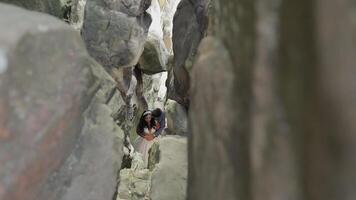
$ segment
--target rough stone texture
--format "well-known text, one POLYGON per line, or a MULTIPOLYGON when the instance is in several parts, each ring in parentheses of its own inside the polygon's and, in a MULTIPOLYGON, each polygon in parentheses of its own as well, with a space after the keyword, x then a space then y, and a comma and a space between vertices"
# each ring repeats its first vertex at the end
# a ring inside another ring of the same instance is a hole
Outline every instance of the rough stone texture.
MULTIPOLYGON (((314 86, 309 93, 301 88, 299 89, 308 97, 306 101, 306 106, 302 113, 305 120, 302 128, 306 128, 305 140, 307 151, 306 155, 307 162, 307 177, 310 177, 307 187, 309 193, 306 198, 318 200, 324 199, 329 200, 334 199, 347 200, 356 199, 356 192, 353 188, 356 183, 356 171, 352 169, 356 168, 356 159, 354 155, 356 138, 356 126, 355 122, 356 118, 356 81, 355 76, 356 70, 355 66, 356 62, 355 58, 356 54, 355 37, 356 32, 355 13, 356 9, 355 2, 346 0, 336 1, 324 1, 316 0, 314 13, 310 13, 311 9, 307 9, 306 16, 314 16, 317 23, 316 30, 311 26, 316 25, 309 21, 305 26, 306 20, 299 21, 299 26, 304 27, 304 30, 315 30, 315 35, 310 35, 306 34, 306 39, 304 45, 299 47, 305 61, 312 60, 300 70, 305 72, 298 77, 300 81, 304 81, 307 75, 307 85, 311 84, 316 81, 314 86), (315 37, 316 34, 317 36, 315 49, 309 47, 307 42, 311 42, 315 37), (304 52, 305 48, 311 51, 315 50, 316 54, 304 52)), ((299 10, 304 10, 310 6, 310 2, 304 1, 302 2, 299 10)), ((299 62, 296 58, 295 60, 286 60, 295 63, 290 69, 298 69, 299 62)), ((284 21, 285 29, 291 28, 287 21, 284 21)), ((287 11, 291 11, 294 5, 288 4, 287 11)), ((297 38, 297 34, 288 32, 293 38, 297 38)), ((292 46, 288 46, 288 52, 292 52, 292 46)), ((296 44, 301 41, 297 39, 296 44)), ((293 13, 294 17, 298 13, 293 13)))
POLYGON ((165 86, 165 82, 168 75, 164 72, 165 73, 161 73, 153 75, 143 75, 143 84, 144 88, 143 89, 144 93, 143 95, 147 101, 148 107, 150 109, 159 108, 164 109, 164 105, 166 100, 166 92, 167 90, 165 86))
POLYGON ((84 115, 84 124, 78 141, 71 154, 58 172, 52 175, 47 183, 42 189, 43 192, 38 195, 38 199, 59 199, 63 200, 80 199, 112 199, 115 194, 117 186, 117 174, 120 169, 123 156, 124 134, 124 130, 115 124, 112 115, 117 112, 125 112, 119 109, 126 105, 120 96, 113 98, 110 93, 115 89, 115 81, 103 70, 102 65, 92 68, 96 80, 97 88, 96 93, 84 115))
POLYGON ((93 57, 109 71, 110 71, 114 68, 127 67, 131 67, 136 65, 143 51, 149 27, 151 23, 151 17, 145 12, 150 4, 150 0, 134 1, 127 1, 123 0, 117 1, 93 0, 88 0, 86 6, 85 11, 84 22, 82 30, 82 35, 85 41, 90 54, 93 57))
POLYGON ((173 87, 169 88, 171 90, 169 93, 169 98, 174 100, 188 108, 189 102, 189 96, 190 78, 189 71, 191 70, 198 46, 201 40, 205 35, 207 28, 207 10, 208 0, 196 0, 192 1, 188 0, 182 0, 178 6, 174 18, 173 25, 173 49, 174 53, 173 68, 173 74, 171 82, 173 82, 173 87))
POLYGON ((86 114, 85 123, 79 141, 76 146, 76 148, 60 171, 50 178, 50 182, 43 187, 49 191, 50 198, 48 198, 48 194, 44 193, 44 196, 39 196, 40 198, 70 200, 75 199, 86 199, 90 200, 103 199, 112 199, 116 191, 117 183, 117 174, 120 169, 123 156, 123 150, 124 132, 115 124, 111 115, 112 110, 107 106, 101 103, 95 101, 88 109, 86 114))
POLYGON ((51 199, 42 187, 53 173, 60 168, 76 145, 83 123, 82 113, 87 107, 99 86, 100 82, 95 75, 94 68, 101 68, 98 64, 89 57, 79 34, 63 22, 47 15, 28 11, 8 5, 0 4, 0 27, 8 27, 0 32, 0 144, 0 195, 0 199, 10 199, 14 200, 21 199, 51 199), (36 195, 41 191, 44 196, 40 198, 36 195))
POLYGON ((163 37, 162 18, 162 13, 161 8, 159 4, 158 0, 152 0, 151 3, 150 7, 147 10, 147 11, 150 15, 152 19, 152 21, 151 25, 149 29, 149 34, 159 38, 160 39, 164 38, 163 37))
POLYGON ((166 67, 168 60, 168 56, 169 54, 163 42, 163 40, 157 37, 150 35, 149 36, 144 46, 144 50, 142 56, 141 56, 139 61, 140 65, 140 67, 145 74, 149 74, 150 75, 163 72, 167 70, 166 67))
POLYGON ((83 24, 84 18, 85 7, 87 0, 72 0, 71 7, 70 19, 70 23, 75 29, 80 30, 81 30, 83 24))
POLYGON ((63 9, 64 1, 62 0, 0 0, 0 2, 8 3, 25 8, 31 10, 42 12, 44 12, 55 16, 61 18, 63 18, 63 9))
POLYGON ((189 191, 189 199, 222 199, 231 200, 238 199, 233 195, 239 187, 238 182, 244 177, 235 175, 233 162, 239 159, 239 155, 231 154, 226 154, 227 149, 235 147, 237 145, 236 141, 230 139, 232 133, 237 135, 237 126, 234 120, 234 113, 230 111, 234 108, 232 98, 233 94, 232 91, 234 82, 233 67, 228 53, 219 40, 208 37, 202 41, 198 58, 192 73, 192 91, 190 111, 190 125, 192 133, 190 136, 190 169, 189 179, 195 182, 190 182, 189 191))
POLYGON ((170 135, 177 135, 186 136, 188 132, 188 115, 186 110, 183 106, 176 102, 172 100, 167 100, 166 105, 165 103, 165 108, 167 120, 167 128, 166 133, 170 135))
POLYGON ((118 187, 118 191, 117 200, 142 200, 149 199, 149 192, 151 181, 151 171, 145 167, 143 159, 141 154, 135 153, 132 160, 132 165, 130 169, 122 169, 120 172, 120 183, 118 187))
POLYGON ((174 15, 176 12, 177 7, 180 1, 181 0, 162 0, 161 6, 162 8, 162 17, 161 22, 162 20, 163 34, 163 39, 167 49, 171 54, 172 51, 172 39, 173 21, 174 15))
POLYGON ((162 15, 160 6, 157 0, 153 0, 150 7, 147 11, 152 17, 152 22, 149 31, 147 40, 145 44, 143 53, 139 61, 140 67, 144 73, 149 74, 153 74, 162 72, 166 70, 166 65, 169 57, 169 53, 164 43, 163 38, 163 31, 161 19, 162 15))
POLYGON ((165 200, 169 199, 176 200, 182 200, 186 199, 187 179, 187 139, 183 137, 167 136, 161 138, 157 144, 155 144, 153 148, 159 148, 159 151, 152 151, 155 152, 160 152, 159 156, 150 154, 150 157, 156 157, 160 159, 156 162, 155 167, 152 173, 151 189, 150 194, 150 198, 153 200, 165 200))
POLYGON ((188 199, 197 200, 203 199, 260 200, 310 200, 329 200, 333 199, 350 200, 356 198, 354 187, 356 183, 355 162, 355 108, 355 51, 355 3, 345 0, 339 1, 253 0, 244 0, 238 1, 220 0, 215 2, 216 13, 213 17, 212 37, 202 42, 196 65, 193 67, 190 115, 191 136, 190 142, 188 199))

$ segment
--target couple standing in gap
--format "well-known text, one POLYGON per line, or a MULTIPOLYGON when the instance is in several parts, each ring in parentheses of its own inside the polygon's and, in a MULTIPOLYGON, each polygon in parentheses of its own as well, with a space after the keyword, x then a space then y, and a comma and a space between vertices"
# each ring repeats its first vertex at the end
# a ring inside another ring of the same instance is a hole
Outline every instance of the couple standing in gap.
POLYGON ((148 110, 144 111, 137 126, 137 127, 136 131, 139 136, 135 141, 135 147, 137 151, 143 155, 143 159, 146 165, 147 165, 148 161, 148 152, 151 147, 156 139, 157 138, 161 135, 165 127, 165 113, 160 109, 158 108, 152 111, 148 110))

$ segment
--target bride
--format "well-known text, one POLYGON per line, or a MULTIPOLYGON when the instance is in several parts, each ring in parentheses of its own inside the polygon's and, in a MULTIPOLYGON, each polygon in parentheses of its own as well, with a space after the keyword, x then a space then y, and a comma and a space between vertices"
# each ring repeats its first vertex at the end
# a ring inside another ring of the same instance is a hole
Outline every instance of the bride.
POLYGON ((160 128, 160 124, 153 118, 152 113, 151 111, 144 111, 142 115, 138 124, 136 131, 139 136, 135 141, 135 147, 137 151, 143 155, 143 157, 146 167, 148 163, 148 152, 152 145, 153 145, 155 137, 155 132, 160 128))

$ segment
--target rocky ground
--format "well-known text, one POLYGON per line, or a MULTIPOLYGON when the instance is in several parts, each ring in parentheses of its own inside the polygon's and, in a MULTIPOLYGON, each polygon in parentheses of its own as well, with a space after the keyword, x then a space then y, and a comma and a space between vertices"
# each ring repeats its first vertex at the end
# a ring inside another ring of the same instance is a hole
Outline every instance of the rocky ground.
POLYGON ((133 157, 131 168, 122 169, 120 172, 117 200, 164 200, 169 199, 178 200, 182 200, 186 199, 187 179, 187 169, 188 165, 187 160, 187 138, 176 136, 162 136, 153 146, 150 151, 148 166, 145 166, 142 157, 139 153, 135 153, 133 157))

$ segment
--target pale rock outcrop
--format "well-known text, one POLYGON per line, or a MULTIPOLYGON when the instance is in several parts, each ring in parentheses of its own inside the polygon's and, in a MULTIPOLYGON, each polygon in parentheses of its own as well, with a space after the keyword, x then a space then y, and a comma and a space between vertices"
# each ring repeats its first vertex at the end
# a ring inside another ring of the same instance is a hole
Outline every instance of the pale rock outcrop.
POLYGON ((181 0, 162 0, 161 6, 162 8, 162 18, 163 38, 166 47, 170 53, 170 54, 174 53, 172 51, 172 40, 173 22, 174 14, 175 14, 177 7, 180 1, 181 0))
POLYGON ((167 136, 162 138, 156 143, 155 143, 151 149, 151 153, 156 153, 154 154, 150 154, 150 165, 154 167, 152 172, 151 185, 150 196, 151 200, 168 200, 166 199, 182 200, 186 199, 187 181, 187 176, 188 174, 187 169, 188 165, 187 150, 187 138, 183 137, 171 136, 167 136))
POLYGON ((112 110, 107 105, 94 101, 86 113, 85 121, 79 141, 71 156, 67 160, 65 164, 60 171, 52 176, 49 183, 44 188, 51 191, 51 195, 58 199, 64 200, 81 199, 93 200, 100 199, 111 199, 115 193, 117 185, 117 174, 120 169, 123 156, 123 151, 124 131, 117 126, 111 116, 112 110))
POLYGON ((141 154, 135 153, 132 160, 131 168, 127 169, 128 168, 120 170, 119 180, 120 180, 117 193, 117 200, 144 200, 149 199, 149 193, 151 182, 151 171, 145 167, 143 159, 141 154))
POLYGON ((163 39, 156 36, 157 35, 149 34, 148 38, 144 46, 144 50, 141 57, 140 56, 139 64, 140 62, 140 67, 145 74, 149 74, 150 75, 167 71, 167 67, 166 67, 168 60, 169 54, 163 42, 163 39))
POLYGON ((147 10, 147 12, 151 15, 152 21, 151 25, 149 29, 149 34, 151 34, 156 36, 161 39, 163 38, 162 22, 161 19, 162 13, 158 0, 152 0, 151 3, 150 7, 147 10))
POLYGON ((184 106, 181 105, 175 101, 168 99, 165 105, 166 116, 167 118, 167 134, 172 135, 179 135, 186 136, 188 131, 188 116, 187 111, 184 106))
POLYGON ((148 8, 151 2, 150 0, 130 1, 123 0, 117 1, 95 0, 88 0, 85 9, 84 23, 82 29, 82 36, 85 41, 90 54, 109 71, 115 68, 127 67, 131 67, 136 65, 143 51, 149 27, 152 21, 150 15, 145 12, 148 8))
POLYGON ((171 85, 169 88, 169 98, 174 100, 188 108, 189 102, 190 73, 192 68, 195 56, 200 42, 205 35, 207 30, 208 20, 208 6, 211 1, 205 0, 182 0, 179 4, 173 20, 173 47, 174 55, 172 76, 170 76, 169 81, 171 85))
POLYGON ((85 5, 86 5, 87 0, 72 0, 71 3, 71 10, 70 17, 69 21, 70 23, 75 29, 80 30, 81 30, 84 20, 85 5))
POLYGON ((153 74, 162 72, 166 70, 166 65, 169 57, 169 53, 164 43, 163 39, 163 35, 161 17, 162 15, 160 6, 158 0, 152 0, 151 5, 147 11, 152 17, 152 22, 149 31, 147 40, 144 46, 144 50, 142 55, 139 61, 140 67, 144 73, 149 74, 153 74))
POLYGON ((238 130, 234 118, 234 113, 230 111, 234 106, 232 101, 234 93, 232 92, 234 83, 233 68, 228 52, 220 41, 209 36, 202 41, 198 58, 193 70, 192 74, 191 103, 189 112, 190 126, 192 133, 190 139, 192 145, 189 154, 195 158, 190 164, 191 173, 189 179, 200 182, 195 184, 191 183, 189 197, 191 199, 223 199, 232 200, 236 199, 234 195, 237 185, 236 176, 234 176, 234 169, 231 162, 235 162, 239 157, 235 158, 235 154, 228 154, 224 151, 239 144, 234 140, 230 140, 231 135, 236 135, 238 130), (210 191, 205 193, 198 192, 196 188, 205 185, 204 191, 210 191), (224 146, 221 145, 224 141, 224 146))
POLYGON ((8 3, 11 4, 25 8, 30 10, 42 12, 50 14, 59 18, 63 18, 64 10, 64 6, 66 2, 65 0, 0 0, 0 2, 8 3))
POLYGON ((166 100, 166 90, 165 83, 167 76, 168 75, 164 72, 162 73, 151 75, 143 75, 144 95, 144 96, 147 101, 149 110, 150 109, 159 108, 164 109, 164 105, 166 100))

